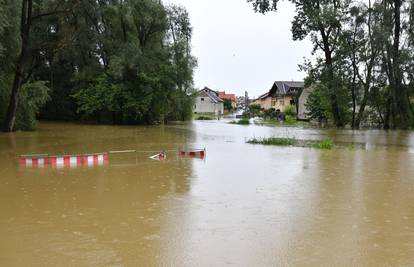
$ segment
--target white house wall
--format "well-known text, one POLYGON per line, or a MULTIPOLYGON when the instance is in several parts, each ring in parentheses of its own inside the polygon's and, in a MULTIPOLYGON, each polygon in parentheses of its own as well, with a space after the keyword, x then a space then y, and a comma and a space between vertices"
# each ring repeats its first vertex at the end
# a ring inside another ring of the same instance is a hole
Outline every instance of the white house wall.
POLYGON ((201 96, 196 97, 194 112, 194 113, 203 114, 214 114, 219 115, 223 114, 224 108, 224 107, 223 103, 215 103, 210 97, 201 95, 201 96), (204 101, 201 100, 204 99, 204 101))

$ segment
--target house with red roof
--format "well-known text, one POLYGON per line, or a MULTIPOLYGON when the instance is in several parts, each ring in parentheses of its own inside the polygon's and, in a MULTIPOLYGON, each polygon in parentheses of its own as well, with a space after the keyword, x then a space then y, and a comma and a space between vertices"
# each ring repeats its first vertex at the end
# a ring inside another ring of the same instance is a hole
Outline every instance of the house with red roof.
MULTIPOLYGON (((233 108, 234 109, 238 108, 237 107, 237 98, 235 94, 226 94, 226 92, 224 91, 218 91, 218 97, 224 101, 224 100, 228 100, 230 101, 233 108)), ((225 111, 226 113, 226 110, 225 111)))

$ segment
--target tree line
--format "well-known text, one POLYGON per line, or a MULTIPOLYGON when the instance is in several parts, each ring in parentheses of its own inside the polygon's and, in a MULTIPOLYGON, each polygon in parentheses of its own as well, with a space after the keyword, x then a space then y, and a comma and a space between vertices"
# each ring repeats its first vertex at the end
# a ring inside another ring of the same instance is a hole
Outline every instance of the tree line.
POLYGON ((37 117, 54 120, 82 120, 103 123, 129 124, 136 123, 156 123, 190 118, 193 104, 191 95, 193 88, 193 70, 196 65, 196 60, 191 53, 192 28, 187 11, 183 7, 175 5, 165 5, 158 0, 0 0, 0 119, 3 123, 3 130, 8 131, 32 129, 37 117))
MULTIPOLYGON (((309 37, 314 46, 312 53, 312 60, 307 60, 299 68, 307 73, 306 86, 313 89, 308 99, 307 105, 310 117, 323 121, 330 121, 340 128, 346 125, 358 128, 365 124, 375 125, 386 129, 393 128, 400 128, 405 129, 414 127, 413 97, 414 87, 414 0, 362 0, 358 1, 344 0, 290 0, 296 6, 296 13, 293 19, 291 31, 294 40, 303 40, 309 37)), ((277 11, 278 0, 246 0, 252 3, 255 11, 263 13, 277 11)))

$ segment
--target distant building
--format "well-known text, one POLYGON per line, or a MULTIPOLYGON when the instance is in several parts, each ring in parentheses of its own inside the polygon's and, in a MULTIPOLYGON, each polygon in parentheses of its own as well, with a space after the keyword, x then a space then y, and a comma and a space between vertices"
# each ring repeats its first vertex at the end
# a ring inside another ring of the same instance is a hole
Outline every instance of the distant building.
POLYGON ((254 102, 254 104, 258 104, 264 109, 269 109, 273 108, 276 110, 283 111, 287 106, 292 105, 296 106, 298 99, 304 88, 304 82, 298 81, 275 81, 272 86, 270 90, 264 94, 258 97, 254 102))
MULTIPOLYGON (((225 100, 229 100, 231 103, 233 109, 236 109, 237 107, 237 99, 235 94, 226 94, 226 92, 224 91, 218 91, 218 97, 224 101, 225 100)), ((226 110, 225 111, 226 113, 226 110)))
POLYGON ((310 116, 306 115, 310 112, 309 111, 306 107, 306 103, 309 96, 312 92, 314 88, 315 87, 311 86, 309 87, 305 87, 302 91, 298 99, 297 112, 297 116, 299 120, 308 120, 310 116))
POLYGON ((195 104, 194 109, 194 113, 199 114, 207 114, 222 115, 224 112, 224 107, 223 100, 219 98, 218 94, 216 91, 212 90, 207 87, 206 87, 198 92, 197 92, 195 104))

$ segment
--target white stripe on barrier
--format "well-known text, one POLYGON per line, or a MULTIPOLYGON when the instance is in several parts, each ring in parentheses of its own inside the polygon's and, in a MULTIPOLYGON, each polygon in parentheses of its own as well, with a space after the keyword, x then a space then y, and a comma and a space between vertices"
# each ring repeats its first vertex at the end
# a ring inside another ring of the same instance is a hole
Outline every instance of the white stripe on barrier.
POLYGON ((64 158, 60 157, 56 159, 56 167, 59 168, 63 168, 64 166, 64 158))
POLYGON ((87 159, 87 164, 89 165, 93 165, 94 161, 94 159, 93 161, 94 156, 88 156, 87 159))
POLYGON ((78 160, 77 157, 70 157, 69 162, 71 168, 76 168, 78 164, 78 160))
POLYGON ((26 159, 26 166, 28 167, 32 167, 33 166, 32 159, 26 159))
POLYGON ((38 161, 38 167, 42 167, 40 168, 44 167, 45 163, 45 159, 43 158, 39 158, 38 161))

